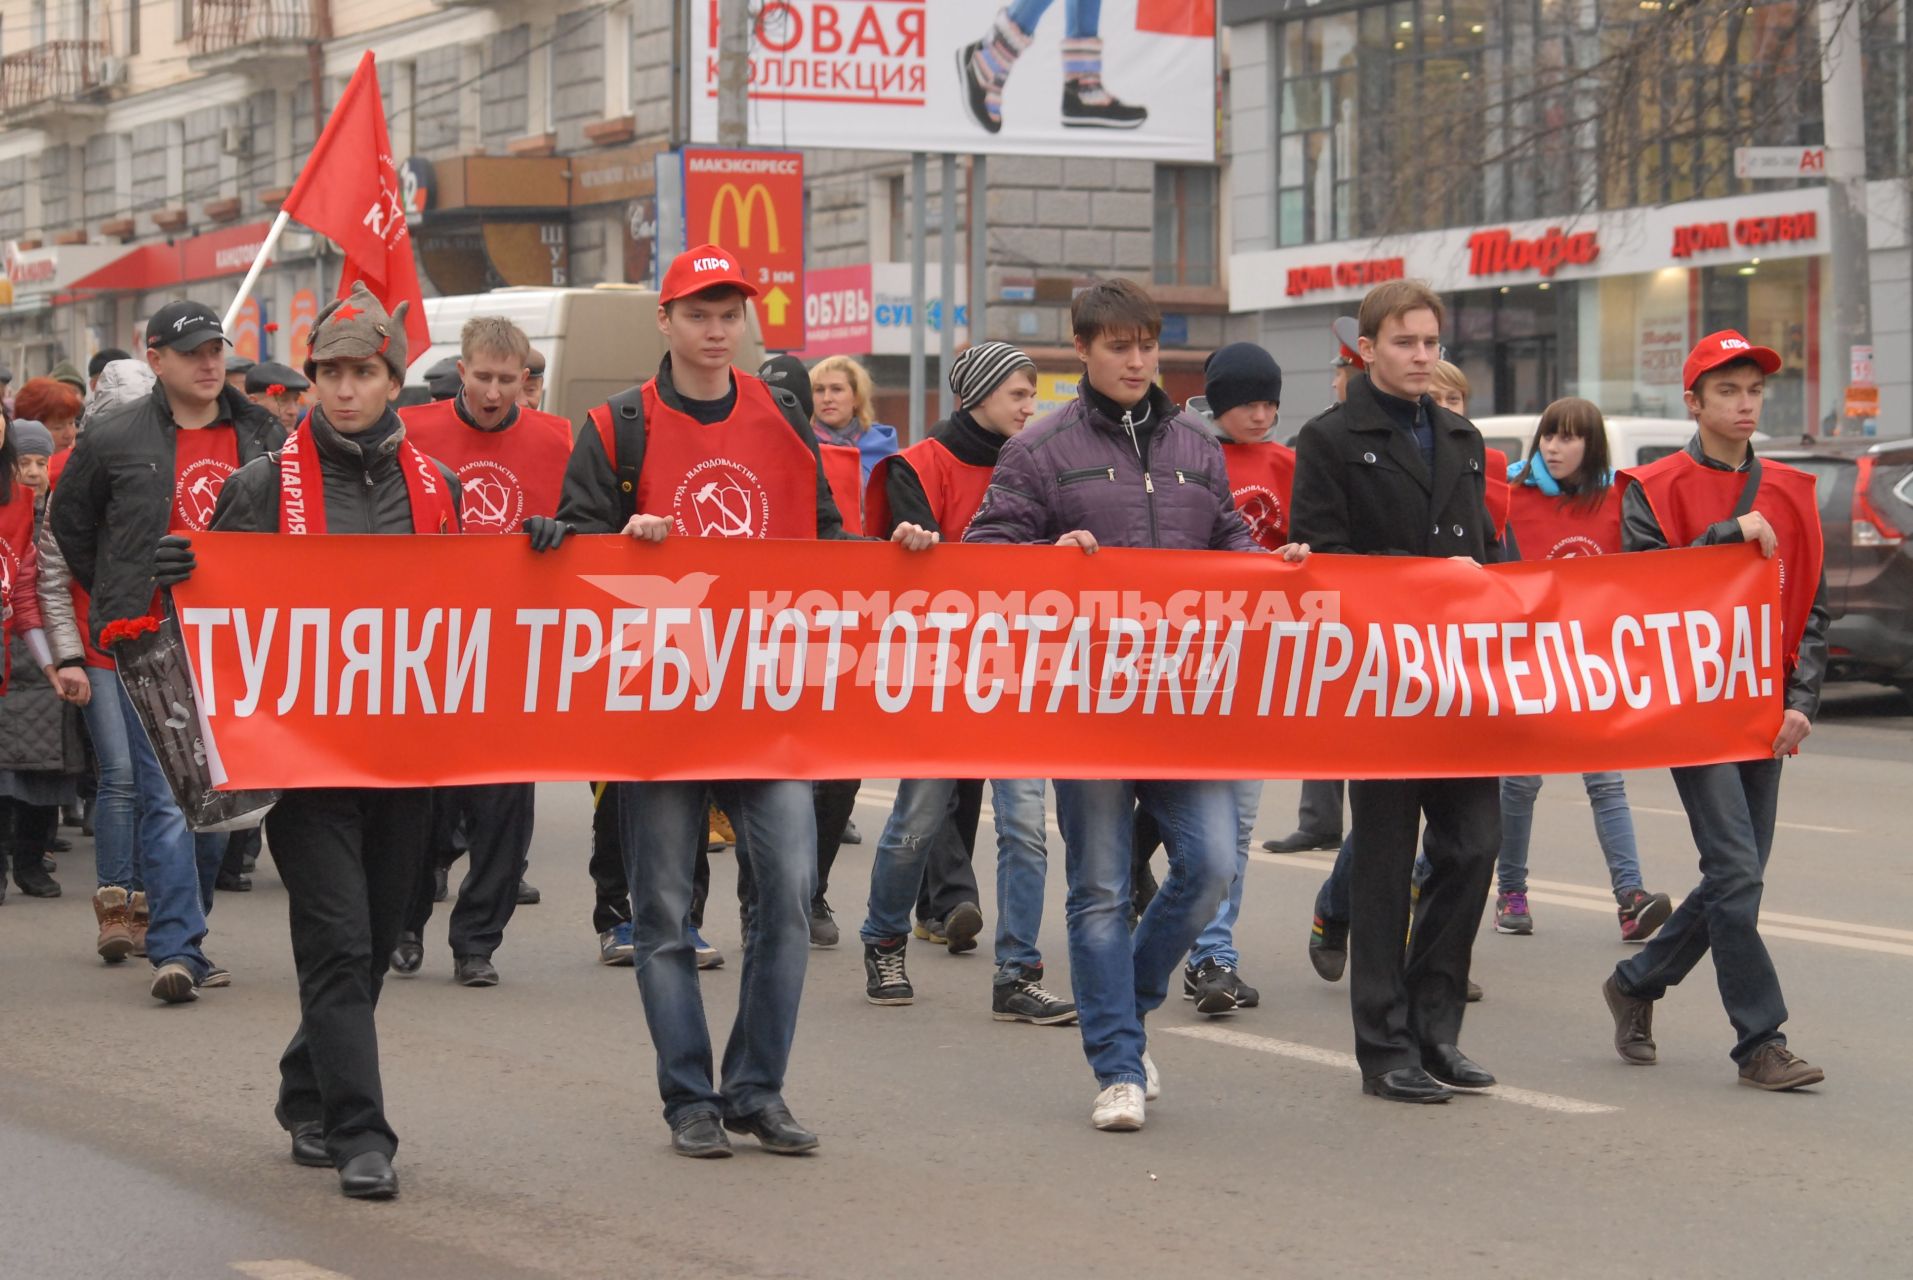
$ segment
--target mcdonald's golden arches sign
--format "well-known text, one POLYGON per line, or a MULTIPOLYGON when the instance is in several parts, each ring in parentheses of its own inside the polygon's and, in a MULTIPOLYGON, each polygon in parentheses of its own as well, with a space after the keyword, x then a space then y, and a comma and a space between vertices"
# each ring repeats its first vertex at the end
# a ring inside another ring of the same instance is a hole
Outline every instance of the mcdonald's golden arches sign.
POLYGON ((719 244, 735 253, 759 291, 755 299, 765 350, 797 350, 805 345, 803 264, 804 194, 802 155, 798 152, 686 149, 684 153, 684 194, 687 241, 719 244))

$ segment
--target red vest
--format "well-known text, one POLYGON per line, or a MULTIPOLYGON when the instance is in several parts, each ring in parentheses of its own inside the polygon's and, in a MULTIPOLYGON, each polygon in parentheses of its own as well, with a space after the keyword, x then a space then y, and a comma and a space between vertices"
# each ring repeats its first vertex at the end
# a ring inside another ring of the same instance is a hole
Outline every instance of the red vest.
POLYGON ((868 527, 874 536, 887 536, 894 523, 887 496, 887 469, 900 458, 917 474, 943 542, 958 542, 980 506, 991 482, 993 467, 964 463, 935 438, 928 438, 880 461, 873 468, 865 498, 868 527))
MULTIPOLYGON (((1820 582, 1823 566, 1823 535, 1815 493, 1815 479, 1810 473, 1772 460, 1761 459, 1762 477, 1752 508, 1764 515, 1776 533, 1781 577, 1782 653, 1787 670, 1792 670, 1820 582)), ((1747 477, 1745 473, 1704 466, 1683 450, 1630 472, 1631 479, 1639 483, 1670 546, 1690 546, 1711 525, 1732 516, 1747 477)))
MULTIPOLYGON (((766 385, 751 375, 733 372, 738 398, 728 419, 708 426, 662 402, 654 379, 644 385, 642 395, 646 444, 635 497, 637 512, 672 518, 675 533, 686 536, 816 538, 818 460, 796 433, 766 385)), ((610 417, 592 411, 603 435, 610 417)))
POLYGON ((0 629, 0 687, 0 694, 5 692, 10 674, 11 637, 43 625, 31 570, 35 555, 34 536, 34 493, 15 478, 11 500, 0 506, 0 607, 0 615, 10 608, 12 612, 0 629))
POLYGON ((448 466, 460 480, 463 528, 467 533, 517 533, 530 516, 556 516, 572 441, 570 423, 558 416, 520 407, 517 420, 504 430, 486 431, 471 426, 459 416, 454 399, 409 407, 399 411, 409 441, 426 454, 448 466))
POLYGON ((863 514, 859 507, 858 499, 861 486, 861 454, 856 447, 820 441, 819 449, 825 475, 847 531, 861 536, 863 532, 863 514))
MULTIPOLYGON (((279 533, 323 535, 327 532, 323 479, 309 422, 291 434, 279 456, 280 476, 279 533)), ((459 521, 446 481, 433 462, 408 439, 399 441, 397 458, 407 489, 415 534, 458 533, 459 521)))
POLYGON ((1490 447, 1485 449, 1486 486, 1485 499, 1487 509, 1497 539, 1501 538, 1505 532, 1510 516, 1511 486, 1507 476, 1509 460, 1504 452, 1490 447))
POLYGON ((1295 467, 1295 453, 1290 447, 1277 443, 1235 444, 1224 440, 1222 444, 1229 486, 1237 509, 1257 544, 1269 550, 1277 549, 1289 541, 1292 490, 1295 467))
POLYGON ((1569 499, 1544 494, 1539 488, 1526 484, 1512 485, 1510 519, 1523 559, 1536 560, 1614 554, 1621 551, 1622 480, 1605 488, 1600 505, 1591 511, 1581 509, 1569 499))

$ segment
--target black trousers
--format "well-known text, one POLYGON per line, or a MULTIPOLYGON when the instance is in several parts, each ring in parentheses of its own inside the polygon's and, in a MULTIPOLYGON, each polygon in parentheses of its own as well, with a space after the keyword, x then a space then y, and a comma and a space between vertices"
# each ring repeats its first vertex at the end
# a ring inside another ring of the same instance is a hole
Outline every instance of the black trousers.
POLYGON ((914 915, 920 921, 943 921, 959 903, 979 904, 979 892, 974 873, 973 859, 983 794, 987 783, 983 780, 959 780, 953 793, 950 814, 927 851, 914 915))
POLYGON ((433 788, 433 818, 429 840, 430 856, 421 862, 405 925, 408 931, 421 934, 431 915, 434 871, 455 861, 462 842, 469 850, 468 871, 458 890, 448 929, 452 955, 491 956, 501 943, 504 930, 515 912, 519 888, 526 870, 533 835, 535 786, 528 782, 433 788))
POLYGON ((1351 816, 1351 1003, 1360 1068, 1367 1077, 1420 1063, 1423 1049, 1459 1041, 1472 951, 1501 840, 1498 778, 1360 781, 1348 784, 1351 816), (1429 828, 1426 847, 1432 871, 1421 892, 1412 941, 1404 958, 1404 940, 1409 924, 1411 879, 1424 814, 1429 828))
POLYGON ((284 1127, 315 1119, 323 1124, 327 1149, 338 1166, 366 1151, 396 1152, 397 1139, 384 1114, 374 1011, 420 865, 424 862, 433 804, 429 790, 315 789, 287 791, 265 820, 271 852, 287 891, 292 949, 298 978, 302 1020, 280 1060, 281 1080, 277 1116, 284 1127))
POLYGON ((1302 782, 1298 816, 1298 831, 1339 840, 1343 832, 1344 782, 1337 780, 1311 780, 1302 782))

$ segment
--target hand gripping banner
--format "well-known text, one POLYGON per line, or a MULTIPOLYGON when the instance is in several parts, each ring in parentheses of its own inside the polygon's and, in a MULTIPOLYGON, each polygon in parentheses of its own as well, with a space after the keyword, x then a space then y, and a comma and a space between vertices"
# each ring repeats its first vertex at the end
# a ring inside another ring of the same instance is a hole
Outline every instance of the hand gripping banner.
POLYGON ((1199 552, 950 545, 915 554, 879 543, 578 537, 542 556, 517 537, 421 538, 199 535, 197 573, 175 596, 216 750, 232 787, 407 786, 516 780, 890 777, 1359 778, 1585 772, 1766 757, 1782 716, 1777 567, 1747 546, 1582 558, 1486 568, 1443 560, 1315 556, 1298 568, 1268 556, 1199 552))

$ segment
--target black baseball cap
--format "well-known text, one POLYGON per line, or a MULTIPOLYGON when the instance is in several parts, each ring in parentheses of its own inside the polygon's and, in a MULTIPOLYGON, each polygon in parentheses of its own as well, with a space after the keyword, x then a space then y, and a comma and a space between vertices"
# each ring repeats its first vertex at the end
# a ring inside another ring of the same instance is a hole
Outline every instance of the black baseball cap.
POLYGON ((224 333, 220 316, 204 304, 191 301, 178 301, 161 308, 147 323, 146 344, 148 348, 164 347, 179 351, 189 351, 215 340, 231 343, 224 333))

